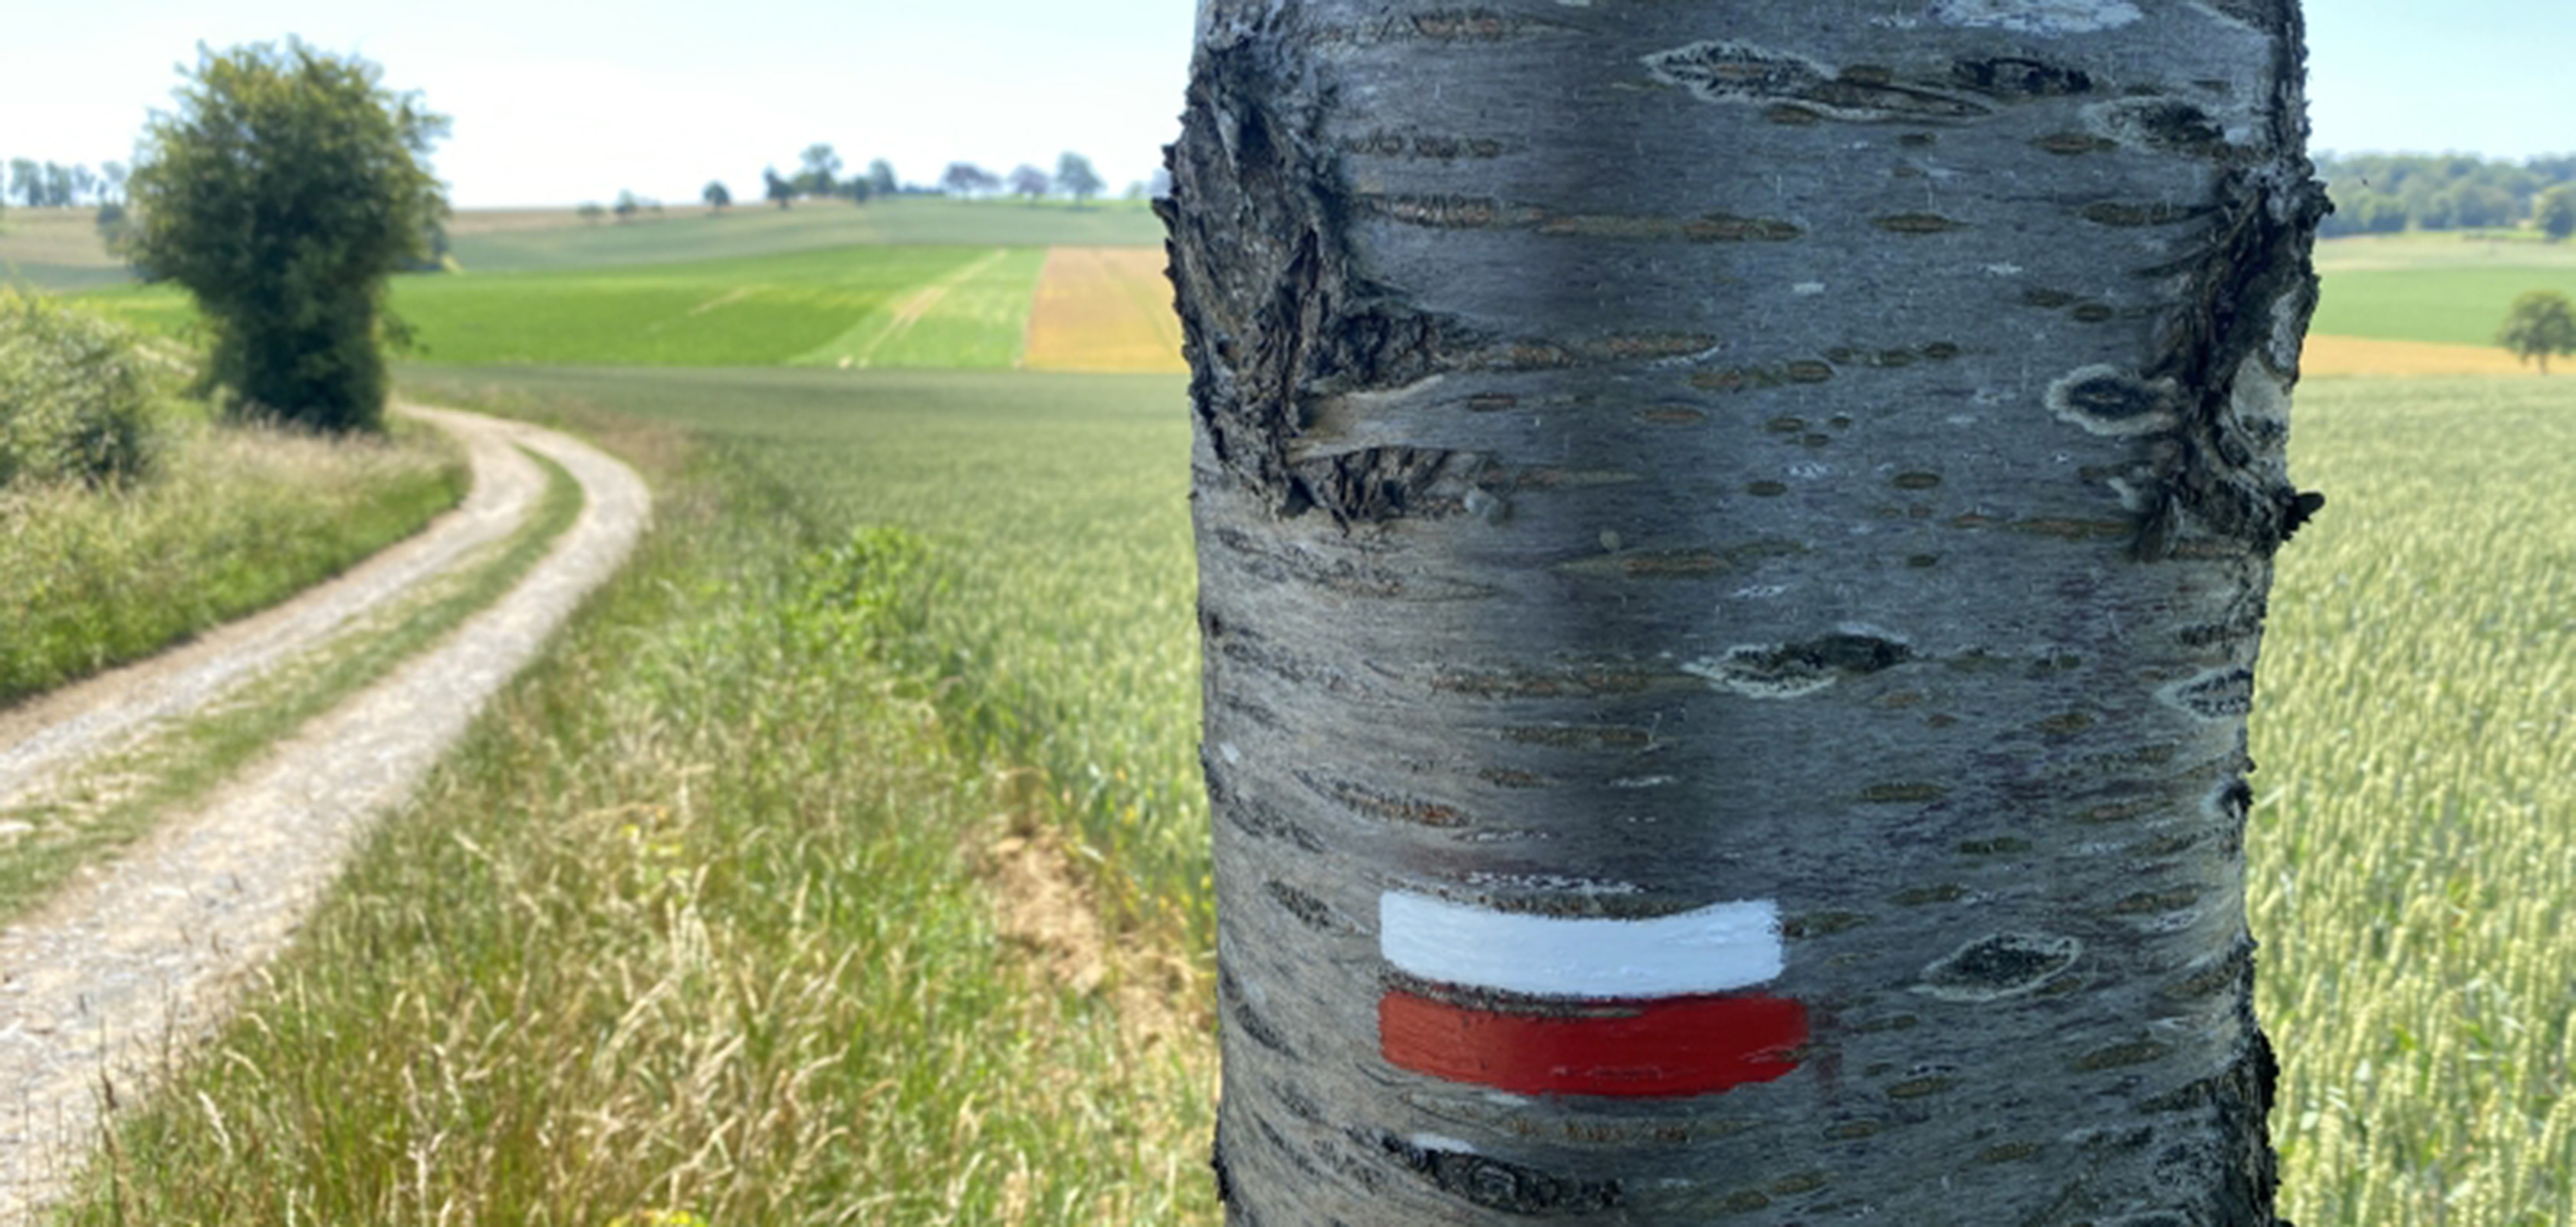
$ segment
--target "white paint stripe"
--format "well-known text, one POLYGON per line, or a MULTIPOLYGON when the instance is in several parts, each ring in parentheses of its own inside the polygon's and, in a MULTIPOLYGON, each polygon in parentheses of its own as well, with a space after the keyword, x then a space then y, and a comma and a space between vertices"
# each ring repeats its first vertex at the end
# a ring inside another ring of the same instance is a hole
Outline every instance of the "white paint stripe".
POLYGON ((1381 952, 1399 970, 1429 981, 1525 994, 1593 998, 1642 998, 1727 992, 1767 982, 1782 974, 1785 955, 1777 903, 1769 900, 1724 903, 1654 919, 1561 918, 1495 911, 1401 891, 1387 891, 1381 898, 1381 952))

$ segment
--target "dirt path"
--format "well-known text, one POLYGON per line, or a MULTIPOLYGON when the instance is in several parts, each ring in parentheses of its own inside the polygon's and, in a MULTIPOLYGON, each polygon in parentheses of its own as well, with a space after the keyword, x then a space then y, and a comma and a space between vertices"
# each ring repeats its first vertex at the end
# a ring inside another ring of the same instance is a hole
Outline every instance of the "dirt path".
MULTIPOLYGON (((54 1198, 92 1140, 104 1086, 125 1104, 147 1089, 171 1039, 186 1043, 207 1034, 246 975, 282 948, 377 813, 400 802, 502 684, 530 661, 582 597, 615 572, 636 541, 649 511, 649 494, 631 469, 584 444, 547 430, 467 415, 422 409, 422 416, 476 440, 478 499, 489 485, 511 484, 503 459, 519 444, 561 463, 581 483, 587 499, 580 518, 525 580, 446 639, 312 723, 119 860, 84 878, 0 937, 0 1222, 19 1222, 54 1198)), ((65 700, 35 738, 66 722, 132 729, 154 717, 97 714, 158 705, 151 680, 101 678, 89 708, 65 700)), ((524 517, 544 482, 519 456, 532 484, 501 503, 469 503, 468 518, 500 515, 512 499, 524 517)), ((55 736, 56 747, 113 742, 114 734, 55 736)), ((169 679, 227 663, 218 649, 169 679)), ((246 634, 237 651, 257 653, 269 635, 246 634)), ((319 590, 293 607, 341 599, 319 590)), ((67 764, 74 751, 58 747, 45 762, 67 764)), ((233 662, 233 678, 257 667, 233 662)))

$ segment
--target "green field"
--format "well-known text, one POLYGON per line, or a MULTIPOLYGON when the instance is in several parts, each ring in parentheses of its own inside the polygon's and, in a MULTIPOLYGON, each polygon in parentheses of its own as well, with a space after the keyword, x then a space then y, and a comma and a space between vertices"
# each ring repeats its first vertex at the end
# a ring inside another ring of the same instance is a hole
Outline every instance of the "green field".
MULTIPOLYGON (((841 202, 807 202, 786 210, 747 204, 717 213, 695 208, 641 214, 634 221, 583 223, 572 209, 466 212, 451 222, 451 254, 466 275, 516 273, 727 261, 856 247, 923 246, 967 248, 1073 246, 1161 246, 1162 225, 1141 202, 1096 202, 1078 207, 1060 202, 970 201, 920 197, 872 201, 863 207, 841 202)), ((0 281, 51 291, 82 291, 131 283, 131 271, 105 248, 91 209, 13 209, 0 216, 0 281)))
POLYGON ((1057 203, 1033 205, 1004 201, 965 202, 938 198, 899 198, 855 206, 842 202, 806 202, 788 210, 746 203, 714 215, 697 210, 627 223, 574 224, 490 233, 458 233, 453 240, 453 255, 469 274, 734 259, 852 246, 916 245, 966 247, 1019 246, 1159 246, 1163 240, 1162 224, 1140 203, 1099 202, 1079 208, 1057 203))
POLYGON ((859 356, 870 366, 1007 367, 1017 352, 1043 250, 930 247, 858 247, 696 264, 634 266, 614 269, 405 280, 398 285, 394 308, 419 331, 422 360, 453 364, 540 363, 761 366, 859 356))
MULTIPOLYGON (((568 364, 737 366, 820 365, 967 368, 1009 367, 1018 355, 1045 249, 1022 247, 879 246, 852 247, 707 262, 488 275, 402 278, 395 283, 393 310, 416 330, 417 360, 449 364, 568 364)), ((171 287, 129 287, 88 294, 82 301, 146 330, 183 336, 194 320, 193 307, 171 287)))
POLYGON ((2554 290, 2576 299, 2576 267, 2516 267, 2496 268, 2466 267, 2415 271, 2377 270, 2336 272, 2325 277, 2314 332, 2383 339, 2491 346, 2514 298, 2530 290, 2554 290))
POLYGON ((2317 255, 2323 294, 2311 331, 2321 334, 2489 346, 2513 299, 2529 290, 2550 289, 2576 296, 2576 244, 2545 242, 2534 237, 2416 233, 2341 239, 2319 244, 2317 255))
POLYGON ((2569 1026, 2576 948, 2576 845, 2567 832, 2576 794, 2576 537, 2576 395, 2548 380, 2351 380, 2316 383, 2301 391, 2292 454, 2301 485, 2323 487, 2333 501, 2283 554, 2252 721, 2258 803, 2248 847, 2262 1014, 2281 1051, 2286 1074, 2272 1126, 2285 1158, 2285 1213, 2304 1226, 2418 1224, 2493 1227, 2576 1222, 2576 1029, 2569 1026))

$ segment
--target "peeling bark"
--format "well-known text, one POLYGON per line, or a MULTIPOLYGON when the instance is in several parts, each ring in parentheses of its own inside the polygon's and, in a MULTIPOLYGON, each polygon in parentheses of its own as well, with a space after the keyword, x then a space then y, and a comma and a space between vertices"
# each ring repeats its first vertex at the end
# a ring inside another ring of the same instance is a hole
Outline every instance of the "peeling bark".
POLYGON ((2324 204, 2304 154, 2301 27, 2293 0, 2142 5, 2120 0, 1508 0, 1458 7, 1365 0, 1207 0, 1165 220, 1193 378, 1208 781, 1216 825, 1225 1088, 1216 1170, 1233 1224, 1802 1223, 1871 1214, 1889 1221, 2267 1227, 2275 1177, 2264 1133, 2274 1062, 2250 1009, 2254 961, 2243 914, 2244 734, 2272 555, 2323 502, 2287 480, 2287 402, 2315 289, 2306 253, 2324 204), (1583 988, 1637 939, 1726 945, 1718 963, 1636 961, 1637 989, 1583 988), (1723 1052, 1730 1029, 1803 1035, 1723 1052))

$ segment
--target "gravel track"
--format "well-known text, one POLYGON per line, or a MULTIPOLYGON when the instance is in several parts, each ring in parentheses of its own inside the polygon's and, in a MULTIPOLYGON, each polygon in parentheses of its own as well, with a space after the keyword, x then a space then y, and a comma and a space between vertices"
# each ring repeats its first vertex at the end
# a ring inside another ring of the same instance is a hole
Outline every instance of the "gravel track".
POLYGON ((21 1222, 57 1198, 94 1138, 106 1087, 124 1104, 147 1092, 175 1041, 183 1045, 209 1033, 247 976, 285 945, 378 813, 401 802, 501 685, 532 660, 581 599, 622 565, 649 515, 649 492, 631 469, 579 441, 535 427, 444 410, 413 411, 467 439, 476 463, 476 493, 457 518, 482 525, 473 541, 449 548, 441 534, 464 531, 447 522, 403 549, 438 559, 386 559, 386 570, 412 569, 403 581, 362 569, 341 581, 385 590, 367 601, 326 586, 273 614, 279 626, 219 638, 230 649, 190 650, 192 663, 146 662, 135 676, 97 679, 86 707, 65 694, 10 714, 0 736, 0 779, 15 779, 18 747, 41 740, 48 748, 23 760, 57 771, 292 655, 296 634, 321 634, 458 560, 477 543, 505 536, 535 505, 544 477, 513 448, 522 445, 564 465, 586 492, 582 515, 520 585, 437 644, 308 725, 118 860, 79 880, 0 937, 0 1221, 21 1222), (185 687, 195 698, 163 702, 163 691, 185 687))

